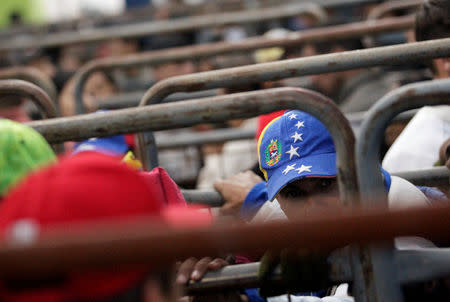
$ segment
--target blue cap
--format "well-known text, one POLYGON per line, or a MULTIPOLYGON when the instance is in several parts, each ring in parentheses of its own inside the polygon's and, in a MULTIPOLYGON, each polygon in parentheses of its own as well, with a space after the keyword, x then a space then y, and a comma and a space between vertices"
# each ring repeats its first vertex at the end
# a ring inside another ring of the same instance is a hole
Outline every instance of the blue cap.
MULTIPOLYGON (((101 153, 109 155, 118 156, 125 155, 129 149, 124 135, 118 135, 114 136, 99 138, 91 138, 76 144, 72 155, 82 152, 88 151, 101 153)), ((102 114, 108 112, 108 110, 99 110, 94 113, 97 114, 102 114)))
POLYGON ((273 200, 276 194, 284 187, 293 181, 308 177, 334 177, 337 175, 336 160, 336 152, 333 141, 330 134, 324 125, 317 119, 311 115, 301 111, 295 110, 288 111, 281 116, 273 120, 265 127, 260 136, 258 143, 258 157, 260 168, 266 178, 269 200, 273 200))
POLYGON ((90 151, 95 152, 116 156, 125 155, 129 148, 130 147, 126 144, 125 135, 118 135, 116 136, 107 137, 101 138, 92 138, 75 145, 75 149, 72 155, 82 152, 90 151))

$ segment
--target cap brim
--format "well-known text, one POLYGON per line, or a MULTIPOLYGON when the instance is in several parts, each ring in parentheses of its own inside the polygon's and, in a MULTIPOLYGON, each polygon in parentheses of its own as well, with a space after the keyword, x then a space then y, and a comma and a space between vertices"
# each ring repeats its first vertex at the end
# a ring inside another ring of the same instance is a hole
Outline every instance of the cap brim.
POLYGON ((303 165, 308 167, 311 166, 310 168, 300 173, 296 170, 292 170, 285 174, 282 174, 286 167, 285 165, 280 166, 272 175, 267 182, 268 194, 269 200, 273 200, 278 192, 288 184, 296 180, 308 177, 332 177, 337 175, 336 160, 336 153, 325 153, 292 160, 289 163, 290 165, 295 164, 295 169, 299 168, 303 165))

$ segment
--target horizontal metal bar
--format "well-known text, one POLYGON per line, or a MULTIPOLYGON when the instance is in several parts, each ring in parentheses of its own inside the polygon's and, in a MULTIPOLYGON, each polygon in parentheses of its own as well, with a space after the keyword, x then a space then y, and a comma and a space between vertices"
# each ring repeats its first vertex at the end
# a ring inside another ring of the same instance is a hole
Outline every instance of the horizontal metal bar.
POLYGON ((450 205, 439 207, 430 207, 388 211, 377 209, 331 209, 305 217, 299 217, 288 222, 274 222, 258 225, 218 225, 203 229, 192 229, 176 230, 150 223, 153 218, 146 217, 133 224, 97 222, 93 225, 80 225, 69 230, 65 227, 50 229, 39 238, 25 245, 10 240, 4 241, 0 247, 0 277, 43 277, 69 271, 112 267, 116 269, 124 265, 128 268, 132 265, 145 264, 155 269, 165 267, 177 259, 215 255, 219 252, 239 252, 258 253, 268 249, 321 247, 325 249, 342 247, 352 242, 378 241, 401 236, 420 236, 428 238, 448 238, 450 231, 450 205), (413 216, 415 223, 410 223, 413 216))
MULTIPOLYGON (((359 112, 345 113, 346 118, 351 122, 349 123, 361 123, 364 119, 368 117, 368 111, 362 111, 364 112, 359 112)), ((392 121, 392 123, 397 122, 401 123, 408 122, 413 118, 416 113, 417 113, 418 109, 414 109, 416 110, 411 110, 398 114, 392 121)))
MULTIPOLYGON (((180 135, 175 135, 168 137, 160 137, 156 139, 156 142, 159 150, 179 148, 185 148, 191 146, 197 146, 212 143, 221 143, 234 140, 240 140, 255 139, 256 134, 256 130, 230 128, 226 129, 212 130, 203 132, 191 133, 187 133, 180 135)), ((358 112, 354 113, 349 113, 345 115, 352 125, 362 123, 364 117, 367 116, 367 112, 358 112)), ((407 122, 414 116, 417 110, 410 110, 412 111, 405 112, 397 116, 392 122, 407 122)), ((169 101, 173 95, 174 96, 178 94, 175 94, 168 97, 169 101)))
MULTIPOLYGON (((132 38, 146 36, 178 33, 210 27, 216 27, 237 24, 246 24, 290 17, 309 12, 319 5, 326 8, 341 6, 354 3, 354 0, 316 0, 313 2, 292 4, 269 8, 241 12, 223 13, 194 17, 189 17, 164 21, 144 22, 140 24, 118 25, 105 28, 89 29, 77 31, 56 33, 43 36, 32 36, 28 38, 24 37, 6 40, 0 45, 0 52, 30 48, 53 47, 107 40, 118 38, 132 38)), ((375 0, 358 0, 359 4, 371 3, 376 2, 375 0)))
POLYGON ((427 169, 412 171, 393 173, 393 175, 398 176, 407 180, 411 182, 416 185, 423 186, 448 186, 450 183, 450 171, 447 167, 443 166, 444 167, 438 167, 427 169))
POLYGON ((256 131, 254 130, 245 130, 239 129, 232 128, 228 129, 222 129, 202 132, 192 133, 188 133, 181 135, 176 135, 171 137, 159 138, 155 139, 159 150, 178 148, 184 148, 190 146, 198 146, 211 143, 221 143, 232 140, 238 140, 255 139, 256 131))
POLYGON ((394 30, 403 30, 414 27, 415 19, 410 17, 388 18, 384 20, 366 22, 359 22, 312 29, 290 33, 287 37, 279 39, 269 39, 265 37, 257 37, 245 39, 239 43, 229 43, 223 42, 177 48, 146 52, 139 54, 94 60, 86 64, 78 71, 74 77, 74 93, 78 113, 83 113, 82 89, 89 76, 96 71, 106 70, 118 68, 126 68, 145 65, 158 64, 180 60, 192 60, 211 57, 218 55, 238 53, 269 47, 297 47, 302 44, 337 40, 346 38, 362 36, 368 33, 377 33, 386 32, 394 30))
MULTIPOLYGON (((450 276, 450 248, 445 248, 441 249, 437 248, 425 248, 418 250, 396 250, 394 255, 397 278, 401 284, 406 284, 416 282, 420 282, 450 276)), ((193 282, 186 286, 186 293, 190 295, 200 294, 210 291, 218 291, 228 289, 257 288, 261 285, 259 278, 258 279, 259 262, 254 263, 234 265, 227 266, 217 271, 213 271, 207 272, 203 278, 198 282, 193 282)), ((352 280, 350 265, 347 258, 337 260, 342 263, 331 262, 332 265, 330 279, 336 282, 348 282, 352 280)), ((280 283, 282 278, 280 268, 278 267, 274 270, 271 281, 273 284, 280 283)))
POLYGON ((354 69, 388 65, 396 65, 424 61, 422 60, 450 56, 450 38, 412 43, 361 50, 350 51, 281 61, 218 70, 168 78, 157 83, 149 89, 142 99, 140 105, 155 104, 160 102, 167 96, 175 92, 184 92, 227 87, 246 84, 277 80, 292 77, 341 71, 354 69))
POLYGON ((219 207, 223 205, 225 201, 224 200, 223 196, 217 191, 213 190, 199 190, 191 189, 193 190, 186 189, 182 189, 181 191, 187 203, 191 203, 202 204, 212 207, 219 207))
MULTIPOLYGON (((445 167, 437 167, 433 168, 420 170, 393 173, 391 175, 400 177, 416 185, 427 186, 444 186, 449 185, 450 179, 450 170, 445 167)), ((199 203, 214 207, 222 206, 225 201, 220 193, 214 190, 182 190, 185 200, 190 203, 199 203)))
POLYGON ((35 121, 27 124, 37 130, 50 142, 62 142, 70 140, 81 140, 93 137, 104 137, 118 134, 133 133, 139 131, 151 130, 156 131, 190 126, 199 123, 218 123, 233 119, 249 117, 282 109, 285 105, 289 107, 298 101, 288 96, 291 92, 306 91, 298 88, 278 88, 265 90, 227 95, 206 98, 165 104, 142 108, 131 108, 118 110, 101 114, 87 114, 78 116, 66 117, 42 121, 35 121), (272 101, 280 96, 284 98, 283 105, 272 101), (260 100, 262 106, 258 106, 260 100))
MULTIPOLYGON (((140 92, 126 93, 121 94, 105 99, 100 99, 96 100, 97 109, 120 109, 124 108, 135 107, 139 105, 140 100, 145 93, 145 91, 140 92)), ((175 93, 168 97, 165 101, 166 103, 182 101, 183 100, 202 98, 206 97, 210 97, 219 95, 219 91, 217 89, 208 90, 195 92, 183 93, 175 93)))

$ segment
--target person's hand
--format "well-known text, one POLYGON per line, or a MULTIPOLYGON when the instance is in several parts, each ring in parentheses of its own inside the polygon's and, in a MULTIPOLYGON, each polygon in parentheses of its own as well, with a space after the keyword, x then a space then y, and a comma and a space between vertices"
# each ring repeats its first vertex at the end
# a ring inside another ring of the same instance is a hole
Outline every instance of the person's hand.
MULTIPOLYGON (((219 258, 206 257, 199 259, 192 257, 178 264, 178 268, 176 280, 176 283, 181 286, 187 285, 190 282, 196 282, 200 280, 208 271, 215 271, 220 269, 232 263, 234 258, 228 256, 227 259, 219 258)), ((188 296, 184 296, 177 301, 180 302, 188 302, 192 300, 188 296)))
POLYGON ((260 261, 260 265, 258 274, 261 284, 259 292, 261 296, 266 297, 280 295, 289 292, 293 293, 317 291, 326 288, 330 286, 329 276, 329 264, 327 260, 329 253, 321 251, 308 249, 295 250, 289 249, 285 249, 280 252, 269 251, 264 254, 260 261), (282 282, 278 285, 274 286, 270 283, 274 270, 278 265, 280 266, 282 282))
POLYGON ((252 188, 257 184, 263 180, 257 175, 251 171, 246 171, 232 176, 228 178, 223 180, 219 180, 214 183, 214 188, 223 196, 225 200, 225 204, 220 208, 220 214, 225 215, 238 215, 241 207, 247 195, 252 188))
POLYGON ((214 271, 224 267, 229 264, 225 259, 219 258, 214 259, 210 257, 205 257, 199 260, 199 259, 192 257, 179 264, 176 280, 176 284, 184 285, 191 281, 199 281, 207 271, 214 271))

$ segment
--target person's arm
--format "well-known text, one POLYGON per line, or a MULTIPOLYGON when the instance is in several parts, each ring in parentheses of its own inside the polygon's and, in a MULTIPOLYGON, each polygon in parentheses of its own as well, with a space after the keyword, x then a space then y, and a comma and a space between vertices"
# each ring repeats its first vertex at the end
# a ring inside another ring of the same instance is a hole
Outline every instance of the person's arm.
MULTIPOLYGON (((255 197, 261 189, 260 183, 262 182, 262 179, 251 171, 245 171, 232 176, 227 178, 228 179, 219 180, 214 183, 214 188, 223 196, 225 200, 225 204, 220 208, 220 215, 230 215, 239 216, 242 206, 247 199, 252 200, 254 199, 254 193, 255 197), (259 189, 255 191, 253 190, 256 185, 259 189), (253 193, 250 199, 248 197, 249 193, 253 193)), ((262 199, 267 198, 263 196, 265 195, 260 195, 262 199)))

